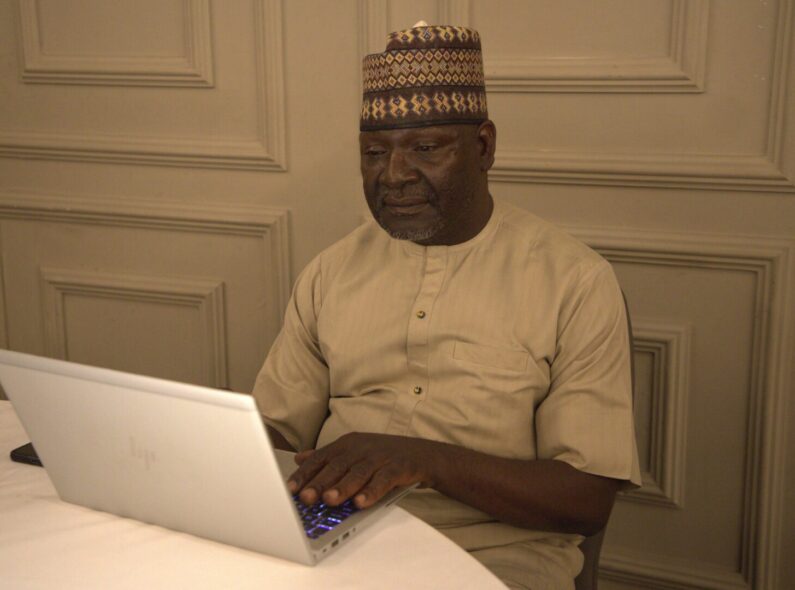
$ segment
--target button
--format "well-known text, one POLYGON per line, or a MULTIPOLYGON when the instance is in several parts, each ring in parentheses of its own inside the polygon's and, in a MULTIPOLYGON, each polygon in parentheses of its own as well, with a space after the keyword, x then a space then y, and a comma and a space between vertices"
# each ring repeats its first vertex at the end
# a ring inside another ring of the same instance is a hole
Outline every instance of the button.
POLYGON ((423 319, 426 315, 427 314, 423 311, 421 310, 417 312, 416 315, 419 319, 423 319))
POLYGON ((420 394, 423 392, 422 387, 418 386, 415 386, 413 390, 414 393, 419 395, 420 394))

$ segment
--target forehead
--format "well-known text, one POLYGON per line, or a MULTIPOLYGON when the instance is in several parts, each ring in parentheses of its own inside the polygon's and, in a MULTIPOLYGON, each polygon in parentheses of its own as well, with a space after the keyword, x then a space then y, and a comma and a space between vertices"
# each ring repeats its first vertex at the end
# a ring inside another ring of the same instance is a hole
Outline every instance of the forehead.
POLYGON ((473 125, 434 125, 414 128, 368 131, 361 132, 359 137, 361 143, 370 142, 381 142, 397 144, 422 139, 427 139, 453 141, 467 137, 472 133, 473 125))

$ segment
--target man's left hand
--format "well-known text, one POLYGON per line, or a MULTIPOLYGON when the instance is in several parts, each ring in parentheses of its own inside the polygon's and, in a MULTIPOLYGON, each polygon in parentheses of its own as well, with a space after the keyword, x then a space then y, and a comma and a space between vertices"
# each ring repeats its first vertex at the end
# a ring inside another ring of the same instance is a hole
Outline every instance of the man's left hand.
POLYGON ((306 504, 312 504, 321 499, 327 504, 335 506, 353 497, 356 507, 365 508, 371 506, 394 488, 418 484, 422 487, 432 486, 431 461, 433 450, 433 442, 421 439, 380 434, 350 433, 321 449, 304 451, 297 454, 295 458, 300 467, 288 478, 288 489, 293 493, 299 492, 300 499, 306 504))

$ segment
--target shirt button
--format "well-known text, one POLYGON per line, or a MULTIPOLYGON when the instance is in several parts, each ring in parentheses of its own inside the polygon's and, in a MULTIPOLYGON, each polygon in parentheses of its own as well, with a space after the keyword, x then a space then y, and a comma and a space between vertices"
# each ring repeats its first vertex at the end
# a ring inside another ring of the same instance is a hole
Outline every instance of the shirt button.
POLYGON ((423 392, 422 387, 418 386, 415 386, 413 390, 414 393, 419 395, 420 394, 423 392))
POLYGON ((426 315, 427 314, 423 311, 421 310, 417 312, 416 315, 419 319, 423 319, 426 315))

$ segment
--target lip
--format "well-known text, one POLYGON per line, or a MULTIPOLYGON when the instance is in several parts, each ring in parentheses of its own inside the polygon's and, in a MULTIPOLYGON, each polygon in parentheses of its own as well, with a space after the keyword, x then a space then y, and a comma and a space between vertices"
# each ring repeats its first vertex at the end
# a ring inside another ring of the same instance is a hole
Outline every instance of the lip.
POLYGON ((430 204, 427 200, 413 200, 401 201, 385 200, 384 203, 385 208, 395 215, 412 215, 418 213, 430 204))

